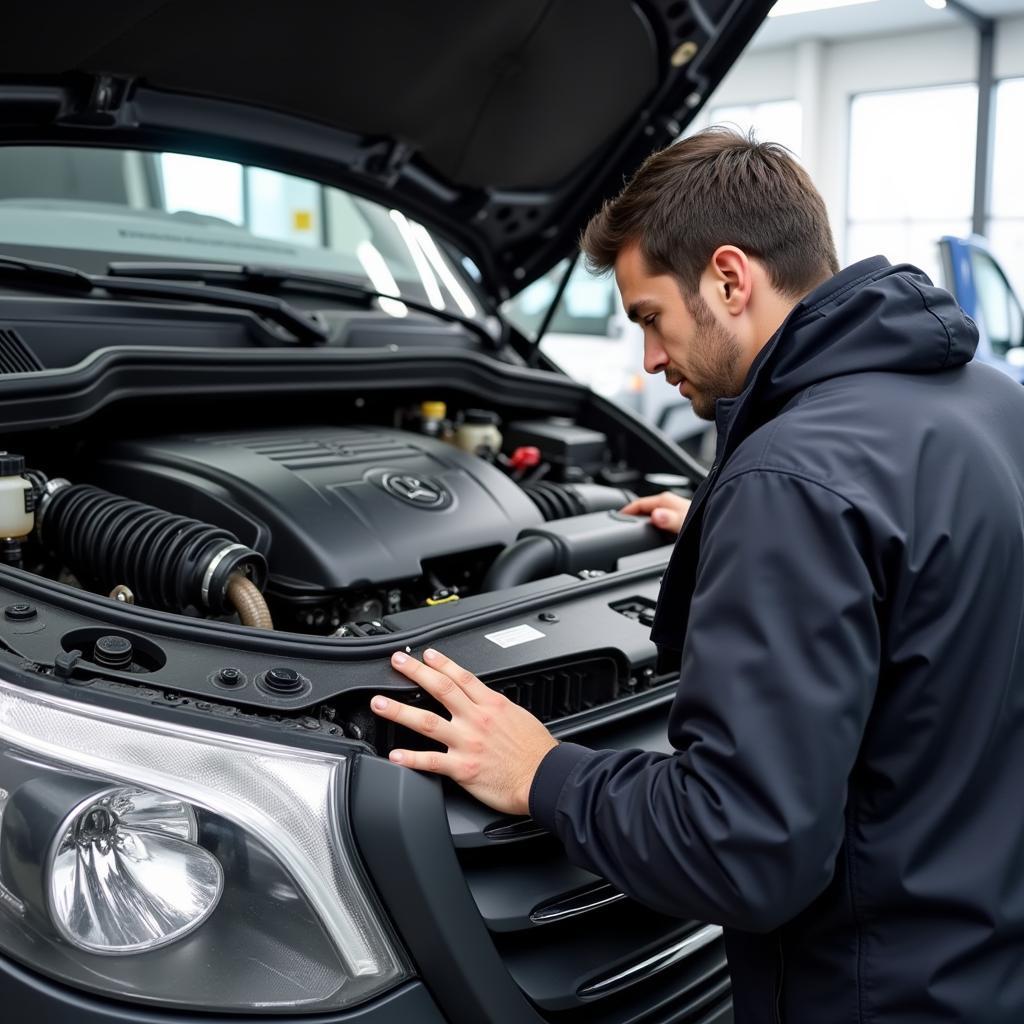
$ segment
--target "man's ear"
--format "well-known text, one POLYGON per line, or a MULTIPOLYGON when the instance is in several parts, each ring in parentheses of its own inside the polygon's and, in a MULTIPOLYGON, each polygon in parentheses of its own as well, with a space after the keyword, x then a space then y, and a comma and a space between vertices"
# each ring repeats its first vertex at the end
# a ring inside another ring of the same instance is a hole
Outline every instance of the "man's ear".
POLYGON ((736 316, 744 312, 750 302, 752 285, 751 265, 747 255, 739 248, 729 245, 724 245, 716 249, 711 258, 707 271, 716 299, 728 314, 736 316))

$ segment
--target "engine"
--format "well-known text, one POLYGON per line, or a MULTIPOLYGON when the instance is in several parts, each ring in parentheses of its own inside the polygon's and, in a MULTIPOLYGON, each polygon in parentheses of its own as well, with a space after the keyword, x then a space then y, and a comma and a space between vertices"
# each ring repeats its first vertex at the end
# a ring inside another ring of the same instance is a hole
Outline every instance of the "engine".
POLYGON ((91 480, 111 491, 229 529, 244 544, 264 555, 269 565, 268 597, 281 623, 319 628, 360 620, 368 622, 412 604, 455 597, 479 568, 515 539, 521 530, 544 521, 536 504, 506 474, 487 461, 435 438, 401 430, 372 427, 322 427, 304 429, 172 437, 115 444, 87 471, 91 480))
POLYGON ((322 426, 177 435, 102 443, 84 450, 73 482, 26 473, 40 500, 35 534, 43 550, 43 562, 32 567, 95 591, 168 611, 209 616, 237 615, 247 625, 347 636, 388 632, 384 617, 410 608, 438 605, 560 571, 575 571, 665 540, 649 529, 632 529, 607 514, 633 497, 630 491, 594 483, 588 472, 603 458, 604 436, 558 421, 510 424, 509 435, 544 446, 516 445, 511 456, 488 444, 469 452, 451 441, 420 431, 380 426, 322 426))

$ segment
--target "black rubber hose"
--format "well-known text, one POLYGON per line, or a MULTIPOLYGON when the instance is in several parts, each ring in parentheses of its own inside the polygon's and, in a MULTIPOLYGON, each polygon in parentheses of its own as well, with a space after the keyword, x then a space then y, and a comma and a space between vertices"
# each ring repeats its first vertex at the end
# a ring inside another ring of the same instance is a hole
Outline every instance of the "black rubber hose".
POLYGON ((492 564, 482 583, 482 590, 488 593, 535 580, 554 573, 557 567, 559 551, 554 541, 546 536, 533 535, 523 538, 506 548, 492 564))
POLYGON ((262 555, 240 544, 232 532, 86 485, 69 485, 54 492, 46 502, 39 532, 46 547, 86 586, 106 593, 121 583, 131 588, 138 604, 176 613, 190 607, 222 614, 234 610, 226 595, 232 573, 246 574, 261 590, 266 580, 266 562, 262 555))
POLYGON ((551 521, 599 511, 608 511, 621 508, 637 497, 634 493, 626 489, 591 483, 562 484, 550 481, 528 481, 519 485, 538 508, 546 521, 551 521))

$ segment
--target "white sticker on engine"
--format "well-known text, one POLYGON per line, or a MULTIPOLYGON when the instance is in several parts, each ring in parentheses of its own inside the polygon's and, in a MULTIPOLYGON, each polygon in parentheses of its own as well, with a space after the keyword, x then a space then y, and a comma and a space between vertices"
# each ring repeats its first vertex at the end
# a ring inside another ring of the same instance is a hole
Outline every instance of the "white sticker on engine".
POLYGON ((538 639, 543 638, 545 634, 532 626, 525 624, 484 635, 485 638, 503 648, 508 648, 538 639))

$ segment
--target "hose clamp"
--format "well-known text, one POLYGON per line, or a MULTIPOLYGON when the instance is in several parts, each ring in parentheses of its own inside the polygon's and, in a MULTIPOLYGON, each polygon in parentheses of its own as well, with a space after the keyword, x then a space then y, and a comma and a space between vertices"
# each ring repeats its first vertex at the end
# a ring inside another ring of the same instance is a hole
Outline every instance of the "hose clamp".
POLYGON ((46 510, 52 498, 58 491, 71 486, 71 482, 65 478, 55 478, 46 482, 42 488, 35 512, 35 527, 39 542, 45 546, 43 536, 43 521, 46 510))
POLYGON ((209 609, 209 589, 214 575, 217 569, 226 557, 235 552, 245 552, 249 550, 245 545, 238 543, 231 543, 220 549, 213 557, 206 568, 201 585, 201 595, 204 605, 209 609))

